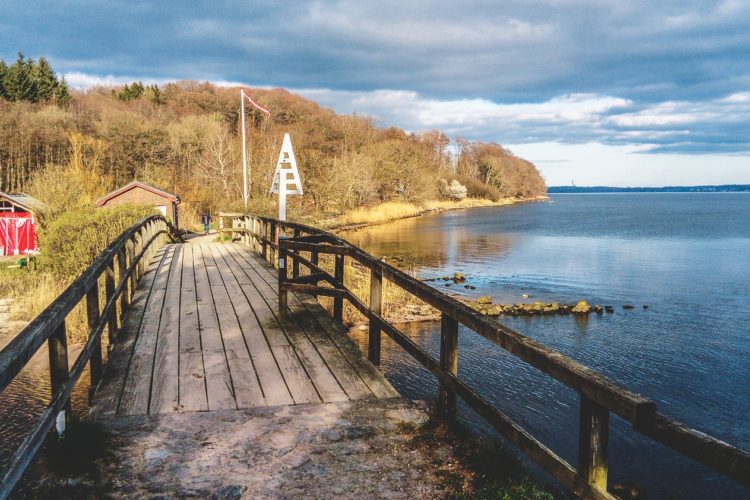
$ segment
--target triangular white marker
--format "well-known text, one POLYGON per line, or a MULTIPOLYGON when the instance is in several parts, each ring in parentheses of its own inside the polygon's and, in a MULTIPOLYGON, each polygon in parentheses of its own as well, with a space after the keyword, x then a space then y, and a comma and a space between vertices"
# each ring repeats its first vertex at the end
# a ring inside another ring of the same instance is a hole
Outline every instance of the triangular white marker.
POLYGON ((295 156, 293 150, 290 137, 287 132, 284 137, 270 191, 273 194, 281 194, 279 185, 284 184, 284 195, 302 195, 303 191, 300 177, 295 156), (290 184, 295 187, 289 189, 290 184))

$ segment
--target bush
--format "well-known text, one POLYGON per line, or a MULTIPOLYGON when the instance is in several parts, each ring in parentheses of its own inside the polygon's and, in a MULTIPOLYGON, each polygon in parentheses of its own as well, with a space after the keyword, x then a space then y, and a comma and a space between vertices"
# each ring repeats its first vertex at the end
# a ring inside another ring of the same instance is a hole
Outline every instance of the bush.
POLYGON ((501 197, 500 193, 495 187, 485 184, 479 180, 468 177, 459 177, 459 182, 466 187, 468 197, 486 199, 490 200, 494 202, 498 201, 501 197))
POLYGON ((154 214, 155 210, 152 206, 142 205, 122 205, 109 208, 84 207, 67 211, 50 223, 40 236, 40 246, 43 250, 43 259, 57 277, 76 278, 116 237, 143 217, 154 214))
POLYGON ((443 179, 439 179, 439 190, 441 195, 445 198, 450 200, 459 201, 467 197, 467 188, 458 181, 454 179, 449 182, 443 179))

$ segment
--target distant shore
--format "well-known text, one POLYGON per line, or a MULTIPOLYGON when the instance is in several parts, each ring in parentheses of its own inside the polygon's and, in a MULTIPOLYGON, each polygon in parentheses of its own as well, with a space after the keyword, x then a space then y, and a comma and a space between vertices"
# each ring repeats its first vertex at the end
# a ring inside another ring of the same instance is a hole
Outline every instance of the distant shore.
POLYGON ((746 184, 733 184, 729 185, 710 185, 688 186, 639 187, 592 186, 550 186, 547 193, 554 194, 572 194, 595 193, 706 193, 729 192, 750 192, 750 185, 746 184))
POLYGON ((503 198, 496 201, 487 199, 469 198, 458 201, 433 200, 420 203, 406 202, 389 202, 369 207, 362 207, 345 213, 334 218, 321 220, 314 223, 319 227, 336 232, 352 230, 393 222, 399 220, 417 217, 428 214, 462 209, 506 206, 523 203, 543 201, 547 200, 548 196, 541 196, 525 198, 503 198))

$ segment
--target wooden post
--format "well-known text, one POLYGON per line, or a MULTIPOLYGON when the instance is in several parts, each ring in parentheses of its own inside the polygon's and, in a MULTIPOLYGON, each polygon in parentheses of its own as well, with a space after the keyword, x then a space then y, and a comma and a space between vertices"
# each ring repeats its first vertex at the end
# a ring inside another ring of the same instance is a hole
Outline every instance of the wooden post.
POLYGON ((278 281, 279 313, 279 321, 284 321, 288 318, 286 313, 288 300, 288 293, 284 286, 288 276, 287 271, 287 249, 281 245, 283 238, 279 238, 278 281))
POLYGON ((268 240, 268 223, 265 221, 261 221, 261 226, 262 242, 261 240, 262 254, 263 258, 267 261, 269 260, 268 251, 267 238, 268 240))
MULTIPOLYGON (((381 326, 379 321, 370 317, 369 326, 368 359, 375 365, 380 365, 381 345, 381 326)), ((370 311, 380 316, 382 313, 382 276, 380 272, 373 268, 371 269, 370 284, 370 303, 369 307, 370 311)))
MULTIPOLYGON (((292 277, 295 279, 299 277, 300 271, 300 264, 298 259, 294 258, 293 263, 293 268, 292 277)), ((299 238, 300 234, 299 229, 294 229, 293 234, 293 238, 295 239, 299 238)), ((299 255, 299 250, 294 250, 295 255, 299 255)))
POLYGON ((260 235, 260 231, 259 229, 260 225, 258 220, 254 216, 252 219, 252 228, 255 238, 253 238, 254 242, 255 253, 260 255, 261 251, 261 244, 259 240, 260 235))
MULTIPOLYGON (((458 360, 458 321, 445 313, 441 313, 441 337, 440 360, 440 366, 442 370, 457 376, 458 360)), ((444 415, 451 420, 455 419, 456 413, 456 394, 441 383, 440 383, 439 406, 444 415)))
MULTIPOLYGON (((312 250, 310 254, 310 259, 311 263, 317 266, 319 262, 319 255, 317 250, 312 250)), ((317 280, 312 283, 312 284, 316 286, 317 286, 319 282, 317 280)), ((315 272, 313 271, 311 270, 311 272, 315 272)))
MULTIPOLYGON (((336 254, 335 257, 335 271, 334 278, 340 285, 342 290, 344 287, 344 255, 336 254)), ((343 297, 334 297, 333 316, 336 321, 341 322, 343 321, 343 297)))
MULTIPOLYGON (((138 257, 142 250, 143 246, 143 230, 141 229, 137 234, 135 241, 134 255, 134 259, 138 257)), ((136 286, 141 277, 141 272, 140 272, 143 261, 143 258, 141 258, 136 265, 134 269, 133 275, 135 280, 132 284, 134 290, 136 286)))
POLYGON ((592 486, 602 491, 607 492, 608 458, 609 410, 582 394, 580 394, 580 422, 579 447, 578 474, 592 486))
MULTIPOLYGON (((108 264, 105 270, 105 308, 115 293, 115 269, 114 258, 108 264)), ((107 315, 108 333, 109 344, 111 345, 116 338, 118 325, 116 310, 118 310, 115 303, 107 315)))
POLYGON ((129 302, 128 284, 128 280, 124 280, 123 279, 127 270, 127 260, 126 248, 123 248, 117 255, 119 279, 121 283, 124 281, 124 285, 120 297, 120 314, 119 319, 122 320, 129 302))
MULTIPOLYGON (((95 329, 100 318, 99 299, 99 292, 98 281, 94 281, 92 286, 86 294, 86 306, 89 337, 93 335, 95 329)), ((91 395, 101 379, 102 373, 102 363, 101 336, 97 341, 95 341, 90 360, 91 395)))
MULTIPOLYGON (((126 243, 125 248, 126 246, 127 264, 128 268, 133 266, 135 255, 135 246, 134 241, 131 237, 126 243)), ((134 270, 129 277, 129 287, 128 301, 132 298, 135 292, 135 282, 134 270)))
MULTIPOLYGON (((66 330, 64 320, 55 330, 48 340, 48 348, 50 367, 50 374, 52 399, 54 399, 61 390, 63 385, 67 380, 69 375, 67 345, 66 330)), ((70 414, 70 401, 68 400, 65 409, 57 415, 56 426, 57 433, 61 437, 64 435, 68 418, 70 414)))
POLYGON ((270 253, 271 257, 270 262, 272 266, 276 266, 276 262, 278 249, 277 226, 275 222, 270 222, 270 232, 271 230, 270 240, 277 246, 275 250, 272 246, 270 253))

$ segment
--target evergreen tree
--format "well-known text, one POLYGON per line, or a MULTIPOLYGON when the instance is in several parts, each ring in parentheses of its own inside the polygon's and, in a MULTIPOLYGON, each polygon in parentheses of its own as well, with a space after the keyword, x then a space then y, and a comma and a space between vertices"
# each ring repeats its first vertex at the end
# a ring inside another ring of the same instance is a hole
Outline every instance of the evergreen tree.
POLYGON ((137 99, 143 96, 145 91, 145 87, 139 80, 138 82, 134 82, 130 85, 126 84, 120 92, 116 94, 118 99, 122 101, 126 102, 137 99))
POLYGON ((49 101, 55 96, 55 92, 58 82, 53 70, 47 61, 44 57, 40 57, 38 61, 33 67, 33 71, 32 76, 36 86, 37 101, 49 101))
POLYGON ((7 98, 12 101, 30 101, 35 102, 37 99, 37 92, 35 83, 32 77, 32 72, 34 65, 33 60, 26 60, 22 52, 19 52, 17 60, 13 65, 9 67, 3 82, 7 98))
POLYGON ((146 87, 144 92, 147 99, 154 104, 161 105, 166 103, 166 99, 163 93, 156 84, 146 87))
POLYGON ((65 106, 69 103, 72 98, 66 81, 64 77, 56 84, 55 91, 55 102, 60 106, 65 106))

